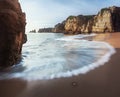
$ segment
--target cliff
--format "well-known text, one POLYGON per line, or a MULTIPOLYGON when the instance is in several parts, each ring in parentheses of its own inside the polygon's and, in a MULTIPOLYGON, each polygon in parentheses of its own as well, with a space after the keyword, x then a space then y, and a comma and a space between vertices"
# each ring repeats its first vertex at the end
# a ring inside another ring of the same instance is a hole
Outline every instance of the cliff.
POLYGON ((55 28, 54 32, 60 31, 65 33, 68 34, 76 34, 85 33, 89 33, 96 32, 94 33, 110 32, 119 32, 120 30, 120 7, 112 6, 113 7, 105 8, 104 8, 99 11, 97 15, 85 15, 73 16, 69 16, 64 22, 63 24, 63 22, 56 26, 55 26, 54 30, 55 28))
POLYGON ((65 23, 66 21, 61 22, 63 23, 59 23, 56 25, 55 26, 53 30, 53 32, 59 33, 64 32, 65 32, 65 23))
POLYGON ((5 67, 13 65, 17 63, 21 58, 21 53, 23 42, 24 44, 27 40, 25 33, 25 28, 26 22, 25 13, 22 12, 20 5, 18 1, 19 0, 0 0, 0 67, 5 67))
POLYGON ((64 28, 65 26, 65 31, 70 33, 71 34, 76 34, 80 33, 85 32, 86 29, 88 25, 88 22, 95 16, 93 15, 88 15, 86 16, 80 15, 78 16, 71 16, 67 18, 66 22, 64 28))

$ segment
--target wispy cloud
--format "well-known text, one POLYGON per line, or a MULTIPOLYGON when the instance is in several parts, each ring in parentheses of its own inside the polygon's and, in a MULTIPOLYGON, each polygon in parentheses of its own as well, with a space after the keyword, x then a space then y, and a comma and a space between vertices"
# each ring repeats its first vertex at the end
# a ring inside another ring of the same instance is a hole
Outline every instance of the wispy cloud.
POLYGON ((34 29, 39 29, 41 27, 48 27, 53 26, 57 23, 62 21, 68 17, 70 15, 88 14, 96 14, 101 8, 115 5, 118 6, 120 5, 120 1, 118 0, 104 0, 106 1, 98 0, 20 0, 20 1, 23 11, 25 11, 27 16, 27 31, 34 29))

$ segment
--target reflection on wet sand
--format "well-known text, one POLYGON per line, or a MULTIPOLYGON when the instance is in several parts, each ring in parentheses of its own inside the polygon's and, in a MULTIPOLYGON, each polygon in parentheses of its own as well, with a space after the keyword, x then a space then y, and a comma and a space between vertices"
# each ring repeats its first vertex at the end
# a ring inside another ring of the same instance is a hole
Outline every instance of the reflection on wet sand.
POLYGON ((11 79, 7 80, 0 80, 0 97, 19 97, 19 94, 20 96, 22 92, 26 89, 27 85, 27 81, 26 81, 19 79, 11 79))
POLYGON ((116 52, 111 58, 111 60, 104 65, 89 72, 87 74, 81 75, 65 78, 61 78, 49 80, 38 80, 34 81, 30 80, 26 81, 20 79, 2 80, 0 82, 0 97, 120 97, 120 76, 119 78, 120 70, 120 62, 119 64, 120 56, 120 44, 117 44, 120 39, 120 33, 116 35, 111 35, 114 36, 110 38, 110 40, 106 40, 116 48, 116 52), (112 38, 112 42, 109 41, 111 41, 112 38))

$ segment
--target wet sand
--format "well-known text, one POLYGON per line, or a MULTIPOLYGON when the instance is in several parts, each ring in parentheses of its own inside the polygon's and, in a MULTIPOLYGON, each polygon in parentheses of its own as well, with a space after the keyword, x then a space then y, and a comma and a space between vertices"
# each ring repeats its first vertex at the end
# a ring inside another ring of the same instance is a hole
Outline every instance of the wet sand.
MULTIPOLYGON (((114 54, 111 58, 111 60, 104 65, 91 71, 84 75, 81 75, 68 78, 64 78, 49 80, 41 80, 31 81, 27 81, 20 79, 2 80, 0 82, 0 97, 120 97, 120 79, 119 75, 120 73, 120 61, 119 63, 120 57, 120 33, 110 33, 107 38, 101 41, 105 41, 108 42, 116 48, 116 54, 114 54)), ((102 38, 102 35, 101 36, 102 38)))

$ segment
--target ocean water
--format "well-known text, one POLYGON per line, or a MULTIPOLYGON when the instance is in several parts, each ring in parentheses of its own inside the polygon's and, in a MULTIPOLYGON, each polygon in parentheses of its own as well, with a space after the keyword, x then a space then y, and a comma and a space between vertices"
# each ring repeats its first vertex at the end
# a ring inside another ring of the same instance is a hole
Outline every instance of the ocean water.
POLYGON ((85 74, 91 70, 92 70, 102 65, 110 59, 111 55, 115 53, 115 49, 107 43, 103 42, 93 41, 84 40, 85 37, 90 37, 95 36, 95 34, 87 35, 83 35, 65 36, 59 32, 59 34, 53 33, 29 33, 28 35, 27 33, 28 39, 28 40, 26 44, 24 44, 22 52, 22 58, 21 62, 17 65, 2 71, 1 73, 0 71, 0 79, 22 78, 25 79, 30 80, 49 79, 65 77, 68 77, 80 74, 85 74))

